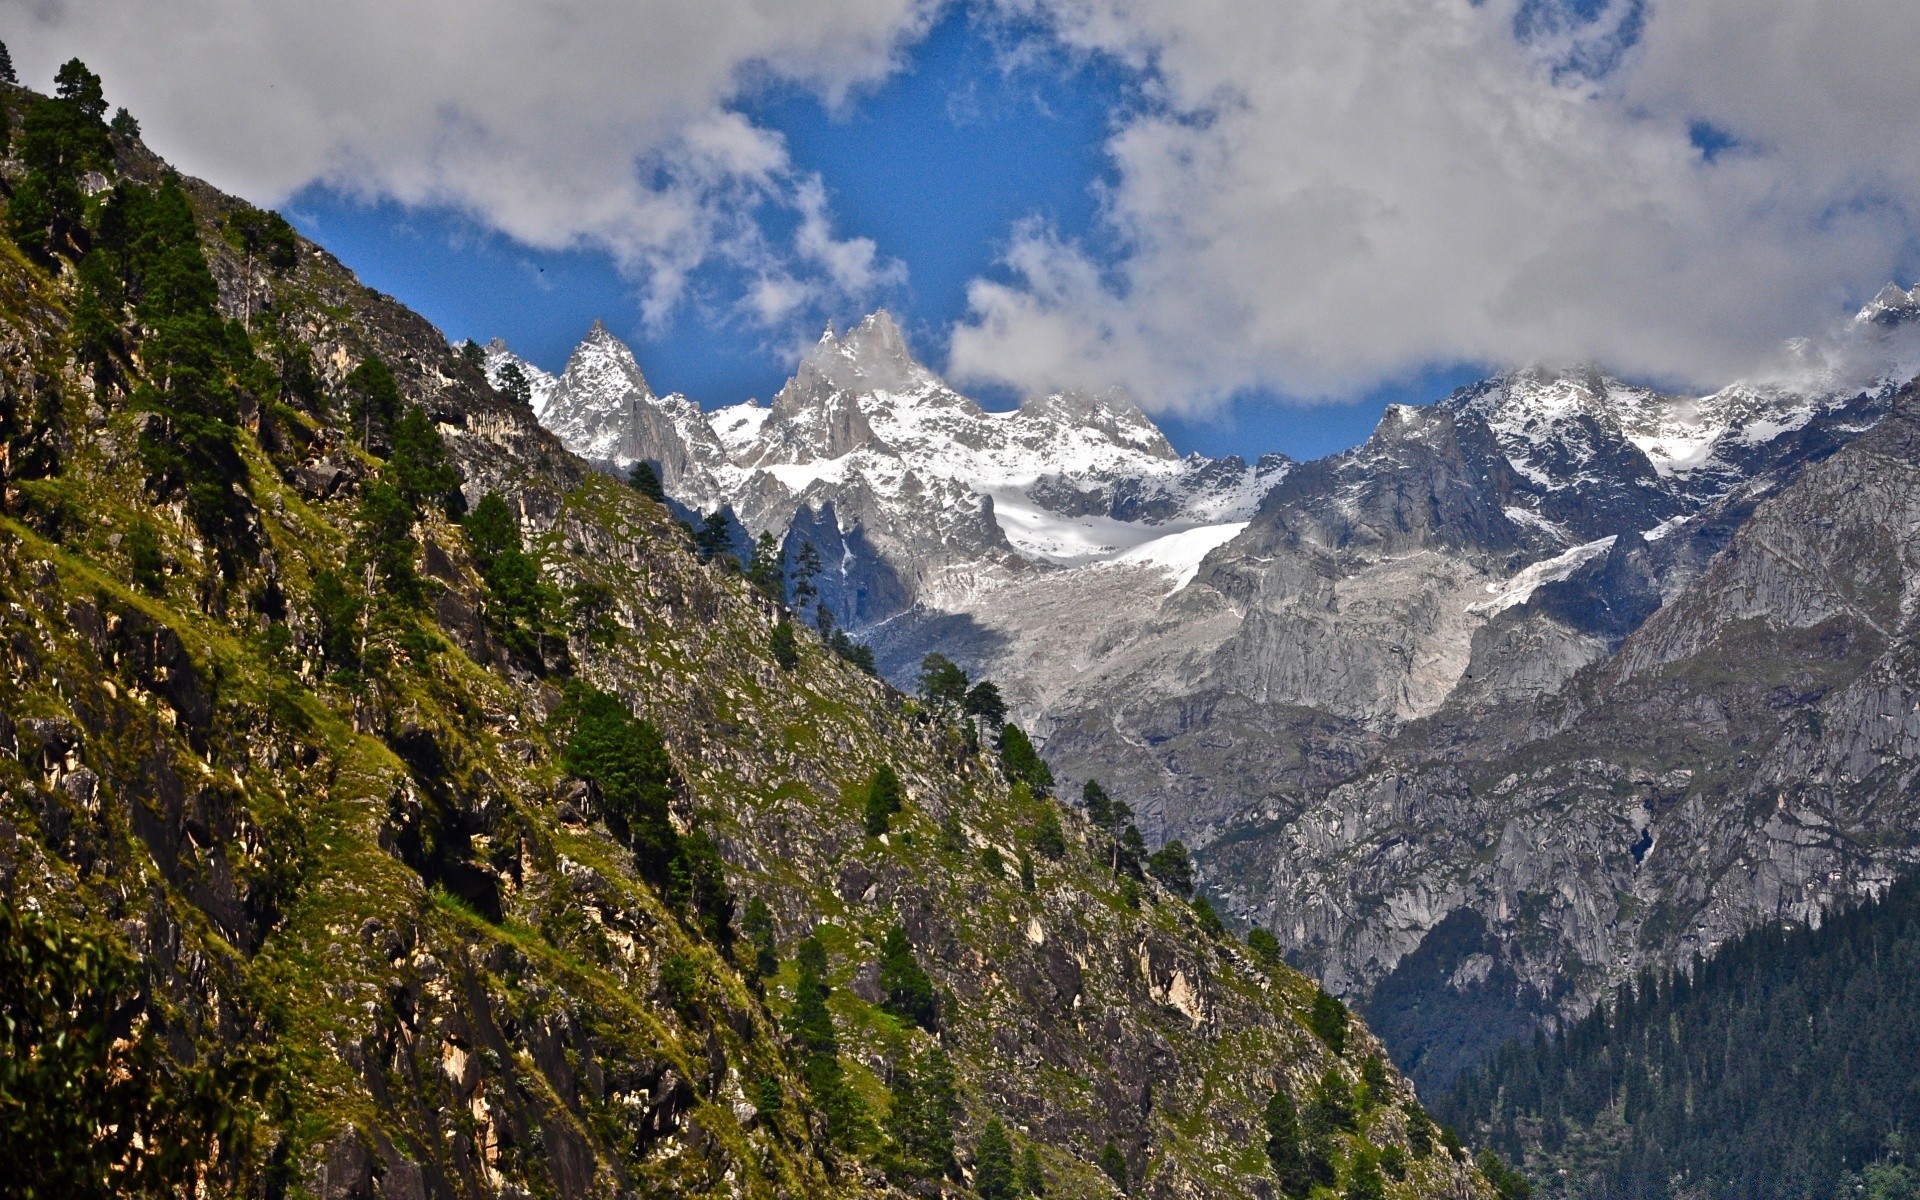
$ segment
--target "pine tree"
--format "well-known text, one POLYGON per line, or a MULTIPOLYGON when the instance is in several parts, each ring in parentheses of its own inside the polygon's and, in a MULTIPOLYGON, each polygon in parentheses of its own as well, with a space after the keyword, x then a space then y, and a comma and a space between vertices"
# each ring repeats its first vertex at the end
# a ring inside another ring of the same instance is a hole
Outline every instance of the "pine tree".
POLYGON ((748 582, 768 601, 776 603, 783 601, 785 590, 785 573, 781 548, 770 531, 763 531, 758 537, 746 571, 748 582))
POLYGON ((826 1003, 830 990, 825 980, 826 952, 817 938, 810 934, 798 946, 796 957, 799 971, 794 1004, 788 1015, 788 1029, 802 1056, 802 1074, 827 1125, 829 1140, 846 1150, 858 1147, 868 1129, 859 1096, 846 1081, 838 1056, 838 1043, 832 1017, 826 1003))
POLYGON ((959 1107, 951 1062, 941 1048, 935 1047, 922 1054, 903 1057, 893 1069, 890 1081, 892 1100, 884 1128, 889 1143, 883 1163, 889 1177, 900 1183, 915 1179, 937 1180, 957 1173, 952 1126, 959 1107))
POLYGON ((1066 848, 1065 838, 1058 814, 1051 802, 1043 802, 1032 838, 1034 849, 1047 859, 1057 861, 1064 856, 1066 848))
POLYGON ((1130 1192, 1127 1163, 1123 1155, 1113 1141, 1109 1139, 1102 1147, 1098 1155, 1097 1164, 1119 1190, 1123 1193, 1130 1192))
POLYGON ((157 531, 150 521, 137 518, 126 536, 125 545, 128 555, 131 579, 135 586, 151 595, 163 594, 165 587, 164 563, 157 531))
POLYGON ((1313 1186, 1314 1178, 1302 1141, 1296 1109, 1283 1086, 1270 1096, 1263 1115, 1266 1155, 1282 1191, 1287 1197, 1300 1198, 1307 1196, 1313 1186))
POLYGON ((1111 830, 1115 821, 1115 812, 1111 798, 1102 785, 1095 780, 1089 779, 1084 785, 1082 795, 1082 804, 1090 824, 1102 831, 1111 830))
POLYGON ((889 831, 891 816, 903 809, 904 794, 900 779, 891 765, 882 763, 872 778, 867 789, 864 805, 865 827, 869 836, 877 837, 889 831))
POLYGON ((1046 1194, 1046 1181, 1035 1145, 1030 1141, 1026 1144, 1020 1164, 1018 1184, 1020 1192, 1025 1195, 1042 1199, 1046 1194))
POLYGON ((1016 1195, 1012 1147, 1004 1125, 998 1117, 991 1117, 985 1125, 975 1150, 974 1189, 981 1200, 1012 1200, 1016 1195))
MULTIPOLYGON (((795 556, 795 565, 792 574, 792 602, 795 610, 804 613, 815 606, 819 593, 815 580, 820 576, 824 568, 819 554, 812 542, 803 542, 795 556)), ((830 628, 831 614, 826 612, 828 624, 819 625, 824 636, 830 628)))
POLYGON ((763 897, 755 896, 749 899, 744 911, 741 924, 742 933, 753 950, 753 956, 749 964, 750 973, 757 978, 770 977, 778 972, 779 966, 774 924, 771 911, 763 897))
POLYGON ((983 680, 976 684, 966 693, 963 710, 968 715, 977 717, 995 726, 1003 724, 1007 713, 1007 706, 997 686, 991 681, 983 680))
POLYGON ((1156 879, 1170 890, 1183 897, 1191 897, 1194 887, 1192 863, 1186 847, 1176 839, 1170 841, 1148 858, 1148 870, 1156 879))
POLYGON ((998 740, 998 752, 1004 773, 1010 781, 1025 781, 1037 796, 1045 797, 1051 794, 1054 782, 1050 768, 1039 755, 1028 736, 1016 725, 1010 722, 1002 726, 998 740))
POLYGON ((707 515, 695 536, 696 550, 701 560, 711 562, 728 553, 732 545, 732 519, 724 509, 707 515))
POLYGON ((1315 1087, 1307 1108, 1304 1124, 1307 1133, 1313 1138, 1324 1138, 1355 1127, 1356 1115, 1351 1087, 1338 1069, 1330 1067, 1321 1077, 1315 1087))
POLYGON ((1205 933, 1212 938, 1221 939, 1227 937, 1227 931, 1217 912, 1204 897, 1195 897, 1192 902, 1192 908, 1197 922, 1205 933))
POLYGON ((532 386, 518 363, 510 361, 503 365, 498 374, 496 389, 501 395, 517 406, 530 409, 532 402, 532 386))
POLYGON ((348 412, 360 429, 362 449, 371 449, 376 436, 383 439, 392 424, 400 415, 402 400, 397 381, 386 364, 376 356, 370 356, 354 368, 343 381, 348 400, 348 412))
POLYGON ((968 681, 965 671, 945 656, 931 651, 922 660, 918 682, 919 695, 928 705, 942 710, 959 708, 964 702, 967 694, 968 681))
POLYGON ((653 464, 645 460, 637 460, 632 465, 629 471, 627 482, 632 489, 644 496, 655 501, 664 503, 666 497, 660 477, 653 464))
POLYGON ((1262 967, 1270 971, 1278 966, 1282 958, 1281 948, 1275 935, 1266 927, 1255 927, 1248 932, 1246 939, 1249 950, 1262 967))
POLYGON ((596 787, 610 831, 631 850, 642 877, 664 892, 673 882, 673 867, 680 854, 680 836, 669 818, 674 789, 672 767, 660 735, 651 724, 637 719, 620 699, 577 682, 571 688, 560 718, 570 726, 562 755, 563 767, 596 787))
POLYGON ((431 503, 456 519, 465 511, 459 476, 452 464, 441 436, 422 408, 417 405, 407 405, 393 426, 388 470, 401 494, 417 514, 431 503))
POLYGON ((10 52, 4 44, 0 42, 0 82, 10 85, 18 85, 17 73, 12 61, 10 52))
POLYGON ((919 963, 903 926, 895 924, 884 936, 879 964, 878 983, 885 995, 881 1005, 884 1009, 929 1031, 938 1028, 939 1006, 933 983, 919 963))
POLYGON ((420 587, 413 561, 415 545, 412 535, 414 512, 398 490, 381 479, 375 479, 363 487, 355 515, 357 534, 355 550, 357 558, 370 566, 379 594, 404 604, 419 600, 420 587))
POLYGON ((1309 1016, 1309 1027, 1338 1057, 1344 1053, 1348 1026, 1348 1013, 1344 1004, 1323 989, 1317 989, 1309 1016))
POLYGON ((784 617, 774 625, 770 641, 770 650, 776 662, 782 669, 790 671, 795 669, 799 662, 798 644, 791 621, 784 617))
POLYGON ((1364 1151, 1356 1156, 1344 1194, 1344 1200, 1386 1200, 1386 1183, 1374 1154, 1364 1151))

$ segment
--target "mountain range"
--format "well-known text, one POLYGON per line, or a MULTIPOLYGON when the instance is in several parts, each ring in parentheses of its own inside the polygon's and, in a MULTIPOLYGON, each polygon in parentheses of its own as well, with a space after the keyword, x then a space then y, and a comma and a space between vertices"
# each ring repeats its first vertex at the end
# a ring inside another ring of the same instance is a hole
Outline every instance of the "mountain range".
MULTIPOLYGON (((1130 803, 1150 837, 1194 847, 1205 885, 1240 921, 1271 927, 1294 960, 1368 1010, 1417 1080, 1438 1083, 1508 1036, 1574 1015, 1647 964, 1670 964, 1771 918, 1814 920, 1830 905, 1880 889, 1916 852, 1899 772, 1835 811, 1831 785, 1806 800, 1806 771, 1862 773, 1848 756, 1884 752, 1899 693, 1855 694, 1880 675, 1903 680, 1899 503, 1913 464, 1885 448, 1904 428, 1920 297, 1891 286, 1836 332, 1790 346, 1785 366, 1705 395, 1665 393, 1587 367, 1508 370, 1426 406, 1391 406, 1364 445, 1313 463, 1178 455, 1138 406, 1119 394, 1041 396, 1010 412, 984 412, 917 361, 885 312, 819 342, 771 404, 702 411, 681 397, 654 398, 627 349, 597 325, 557 379, 531 369, 545 422, 581 455, 614 470, 644 458, 690 509, 728 508, 748 530, 813 544, 829 565, 820 587, 835 620, 873 642, 884 671, 905 685, 929 650, 996 680, 1063 776, 1099 780, 1130 803), (1715 743, 1738 727, 1744 753, 1715 743)), ((490 369, 516 360, 496 343, 490 369)))

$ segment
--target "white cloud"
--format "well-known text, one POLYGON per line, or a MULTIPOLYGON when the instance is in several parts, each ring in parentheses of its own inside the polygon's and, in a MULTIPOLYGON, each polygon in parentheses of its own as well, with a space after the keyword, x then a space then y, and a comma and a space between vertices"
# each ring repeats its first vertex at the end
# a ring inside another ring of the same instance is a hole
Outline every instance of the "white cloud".
POLYGON ((718 254, 770 273, 794 258, 836 289, 889 278, 869 241, 838 242, 781 139, 728 108, 743 86, 764 75, 798 81, 834 103, 896 68, 901 49, 926 31, 932 0, 812 0, 802 5, 756 0, 588 0, 534 4, 515 0, 337 0, 306 4, 266 0, 5 0, 7 39, 24 79, 46 87, 58 62, 76 53, 105 78, 110 101, 133 110, 154 147, 182 169, 269 205, 314 181, 409 204, 451 206, 535 248, 602 247, 644 282, 649 315, 668 311, 692 268, 718 254), (761 239, 754 211, 769 204, 801 215, 806 244, 774 248, 761 239))
POLYGON ((1126 382, 1158 408, 1197 408, 1248 385, 1309 397, 1347 393, 1435 362, 1597 359, 1620 371, 1702 383, 1722 382, 1794 333, 1826 327, 1841 303, 1871 294, 1911 249, 1920 207, 1920 109, 1912 103, 1910 48, 1920 44, 1920 6, 1888 0, 1810 6, 1795 0, 1675 0, 1646 9, 1640 39, 1598 83, 1563 67, 1605 48, 1606 29, 1630 16, 1623 1, 1593 26, 1523 42, 1514 36, 1516 0, 1005 0, 1074 46, 1149 69, 1150 103, 1120 123, 1108 146, 1115 174, 1104 213, 1122 256, 1107 264, 1033 226, 1017 231, 1008 258, 1011 283, 977 282, 950 351, 954 373, 1032 388, 1126 382), (1709 163, 1688 140, 1694 121, 1708 121, 1742 141, 1709 163))

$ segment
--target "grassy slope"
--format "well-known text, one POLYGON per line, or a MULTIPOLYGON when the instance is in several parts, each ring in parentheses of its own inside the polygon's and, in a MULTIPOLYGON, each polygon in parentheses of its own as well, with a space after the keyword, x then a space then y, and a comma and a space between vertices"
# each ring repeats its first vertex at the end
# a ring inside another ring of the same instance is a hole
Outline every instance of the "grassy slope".
MULTIPOLYGON (((600 828, 574 819, 545 724, 557 686, 471 637, 465 653, 421 614, 425 638, 384 638, 392 664, 355 681, 324 676, 308 597, 315 572, 345 561, 352 500, 304 495, 292 471, 322 458, 375 470, 334 418, 281 414, 283 437, 242 436, 266 558, 223 588, 179 511, 143 494, 134 413, 67 360, 63 285, 0 245, 0 384, 11 398, 57 388, 66 465, 58 477, 11 486, 0 532, 0 634, 11 662, 0 692, 19 755, 0 762, 0 880, 16 898, 116 932, 148 965, 155 1013, 183 1056, 236 1040, 272 1044, 286 1065, 286 1107, 269 1121, 275 1174, 297 1189, 364 1178, 384 1195, 479 1194, 519 1185, 534 1194, 862 1194, 885 1186, 862 1162, 823 1146, 775 1022, 791 994, 791 964, 759 1000, 723 954, 669 912, 600 828), (437 826, 462 869, 499 889, 505 918, 495 926, 394 852, 405 829, 437 826), (132 591, 122 539, 142 519, 158 526, 171 571, 163 596, 132 591), (272 581, 288 596, 291 646, 277 651, 244 598, 272 581), (698 964, 697 1001, 677 1012, 660 992, 659 964, 673 954, 698 964), (778 1080, 787 1102, 773 1121, 746 1100, 763 1078, 778 1080)), ((800 670, 783 674, 767 650, 771 614, 735 579, 699 565, 663 508, 588 472, 453 356, 433 329, 305 244, 296 270, 277 276, 205 236, 230 311, 266 308, 313 347, 330 386, 376 351, 439 423, 476 499, 488 489, 514 497, 557 585, 595 578, 618 597, 610 644, 572 638, 573 667, 661 726, 685 783, 681 814, 715 830, 741 893, 765 896, 778 916, 783 950, 817 922, 833 954, 836 1009, 856 1083, 880 1110, 886 1062, 922 1038, 862 998, 881 932, 901 920, 951 1003, 946 1032, 967 1104, 961 1139, 993 1112, 1038 1141, 1058 1196, 1106 1193, 1091 1159, 1110 1137, 1152 1194, 1263 1195, 1257 1112, 1277 1080, 1299 1094, 1329 1065, 1353 1075, 1369 1037, 1337 1063, 1300 1023, 1311 985, 1284 968, 1269 979, 1235 947, 1210 942, 1181 903, 1159 895, 1134 912, 1087 853, 1083 828, 1063 863, 1041 863, 1035 893, 983 869, 977 850, 995 843, 1010 861, 1037 802, 1011 794, 988 761, 805 638, 800 670), (862 835, 854 792, 884 758, 906 779, 909 808, 885 843, 862 835), (963 816, 970 849, 941 851, 936 822, 950 808, 963 816)), ((434 596, 483 605, 457 529, 432 516, 418 535, 446 552, 434 596)), ((1479 1186, 1467 1169, 1434 1156, 1396 1194, 1438 1194, 1479 1186)), ((1400 1110, 1382 1105, 1362 1127, 1375 1143, 1403 1140, 1400 1110)), ((207 230, 237 202, 192 184, 207 230)), ((159 164, 129 147, 122 169, 152 179, 159 164)))

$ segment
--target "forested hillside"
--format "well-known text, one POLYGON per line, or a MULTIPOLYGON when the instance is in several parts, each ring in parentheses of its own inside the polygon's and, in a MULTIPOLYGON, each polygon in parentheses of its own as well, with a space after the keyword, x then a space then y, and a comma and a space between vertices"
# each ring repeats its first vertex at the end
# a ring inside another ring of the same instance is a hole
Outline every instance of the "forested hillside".
POLYGON ((1687 973, 1646 976, 1556 1038, 1511 1045, 1487 1065, 1468 1074, 1437 1108, 1522 1163, 1546 1195, 1622 1200, 1865 1197, 1884 1200, 1920 1195, 1920 1178, 1905 1163, 1920 1144, 1920 877, 1908 877, 1877 901, 1831 916, 1819 929, 1767 927, 1737 939, 1687 973))
POLYGON ((1273 953, 1244 946, 1146 870, 1124 828, 1095 828, 1056 800, 1031 746, 976 705, 903 697, 791 619, 777 560, 742 566, 680 525, 650 490, 589 471, 485 378, 483 355, 370 289, 279 219, 167 169, 76 60, 51 98, 5 87, 7 212, 0 247, 0 753, 0 1178, 18 1195, 424 1197, 1019 1195, 1276 1196, 1330 1188, 1358 1198, 1486 1195, 1484 1179, 1433 1128, 1373 1036, 1273 953))

